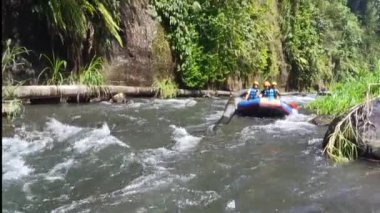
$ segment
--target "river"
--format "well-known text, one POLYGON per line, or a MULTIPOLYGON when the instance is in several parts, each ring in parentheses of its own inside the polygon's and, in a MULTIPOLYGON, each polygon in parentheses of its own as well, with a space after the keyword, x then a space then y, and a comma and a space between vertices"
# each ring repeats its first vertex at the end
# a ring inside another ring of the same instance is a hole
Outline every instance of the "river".
MULTIPOLYGON (((378 165, 360 161, 337 166, 323 156, 320 147, 326 127, 318 127, 307 122, 312 116, 303 111, 278 120, 235 116, 228 125, 221 126, 215 133, 206 131, 222 114, 227 99, 206 99, 189 98, 168 100, 150 99, 134 99, 126 104, 95 103, 91 104, 26 105, 23 117, 14 121, 15 128, 9 128, 4 118, 2 130, 2 212, 138 212, 298 212, 380 212, 380 174, 378 165)), ((303 105, 314 98, 310 96, 301 97, 282 97, 303 105)))

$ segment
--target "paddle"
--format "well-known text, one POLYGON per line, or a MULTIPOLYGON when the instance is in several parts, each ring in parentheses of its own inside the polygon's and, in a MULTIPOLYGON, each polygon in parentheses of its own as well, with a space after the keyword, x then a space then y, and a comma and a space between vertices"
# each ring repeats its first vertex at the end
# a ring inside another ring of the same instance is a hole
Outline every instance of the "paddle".
POLYGON ((230 97, 225 107, 222 117, 213 125, 212 130, 215 131, 216 131, 217 127, 218 127, 222 124, 224 124, 224 125, 229 123, 234 115, 235 115, 236 105, 235 101, 235 97, 231 96, 233 97, 230 97))

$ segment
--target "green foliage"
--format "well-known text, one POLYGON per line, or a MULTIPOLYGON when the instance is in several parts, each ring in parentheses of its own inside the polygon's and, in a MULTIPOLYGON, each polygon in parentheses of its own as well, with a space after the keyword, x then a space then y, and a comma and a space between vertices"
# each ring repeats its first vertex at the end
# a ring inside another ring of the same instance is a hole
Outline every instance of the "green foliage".
POLYGON ((23 57, 24 54, 29 54, 30 51, 25 48, 26 47, 21 47, 12 45, 12 42, 9 38, 7 41, 3 42, 2 47, 3 47, 2 58, 2 80, 3 84, 8 85, 12 85, 14 84, 13 79, 11 75, 11 71, 12 69, 16 69, 21 65, 23 65, 24 58, 23 57))
POLYGON ((55 57, 54 52, 51 59, 47 55, 43 54, 40 55, 40 60, 42 57, 48 62, 47 67, 42 70, 37 79, 38 80, 43 73, 48 72, 47 76, 48 75, 49 76, 47 82, 48 85, 58 85, 63 84, 64 80, 64 78, 62 74, 66 69, 67 64, 66 61, 55 57))
POLYGON ((119 9, 120 5, 120 1, 114 0, 67 0, 63 1, 59 0, 37 0, 32 10, 40 16, 43 20, 47 20, 47 24, 52 41, 56 37, 60 38, 61 42, 67 47, 67 51, 70 58, 74 64, 74 69, 78 69, 82 64, 82 62, 86 62, 87 58, 84 58, 83 53, 91 57, 96 53, 103 53, 111 48, 110 38, 112 37, 117 40, 120 46, 123 46, 122 40, 119 34, 120 29, 119 24, 121 15, 119 9))
POLYGON ((357 74, 362 69, 373 69, 372 64, 379 59, 380 45, 380 37, 376 35, 379 30, 379 7, 372 1, 366 5, 366 15, 361 23, 346 5, 346 1, 310 0, 298 1, 284 0, 279 2, 274 0, 263 1, 253 0, 223 1, 201 0, 150 0, 168 33, 172 48, 176 53, 179 62, 178 71, 184 85, 188 87, 203 87, 210 84, 226 82, 228 76, 238 76, 246 81, 255 76, 260 76, 264 78, 274 78, 278 76, 280 68, 284 70, 284 64, 288 64, 291 88, 307 89, 320 81, 327 83, 338 81, 357 74))
POLYGON ((105 80, 104 81, 104 77, 101 72, 103 68, 103 62, 102 58, 98 57, 94 57, 88 65, 82 70, 80 75, 79 77, 79 81, 81 84, 92 85, 90 86, 100 85, 104 84, 105 80))
POLYGON ((158 93, 159 97, 166 99, 167 98, 172 98, 176 96, 178 88, 176 84, 169 78, 164 78, 160 79, 154 79, 153 86, 154 87, 158 90, 158 93))
POLYGON ((275 7, 275 1, 268 1, 268 3, 258 3, 255 1, 221 1, 217 2, 205 0, 201 1, 187 0, 182 1, 176 0, 150 0, 157 11, 169 34, 169 38, 172 44, 172 48, 176 53, 180 63, 177 69, 185 86, 193 88, 203 87, 210 84, 225 82, 228 76, 235 75, 241 76, 244 80, 253 75, 264 74, 275 76, 274 75, 278 74, 277 57, 271 47, 274 38, 273 34, 280 34, 273 31, 273 25, 276 21, 268 22, 268 15, 270 11, 270 6, 275 7))
MULTIPOLYGON (((315 110, 317 114, 327 114, 338 115, 344 112, 356 104, 363 103, 366 97, 368 89, 369 84, 380 83, 380 60, 376 69, 374 72, 362 72, 358 74, 354 77, 347 78, 345 81, 334 84, 330 90, 332 94, 331 96, 327 96, 319 97, 315 100, 308 104, 308 108, 315 110)), ((370 95, 374 97, 380 96, 380 86, 378 85, 370 89, 370 95)))
MULTIPOLYGON (((236 77, 246 83, 251 79, 277 79, 281 70, 281 77, 286 77, 289 71, 288 85, 292 89, 307 89, 317 83, 329 84, 355 76, 362 70, 373 71, 376 63, 380 56, 380 4, 378 0, 359 1, 349 0, 334 1, 326 0, 304 0, 300 1, 284 0, 238 0, 234 1, 220 0, 149 0, 154 11, 151 11, 162 24, 165 30, 177 63, 178 78, 182 86, 193 88, 200 88, 225 85, 229 77, 236 77)), ((121 47, 123 43, 120 33, 121 13, 120 8, 133 7, 129 1, 107 0, 35 0, 31 10, 42 18, 51 37, 53 52, 57 37, 67 49, 67 61, 76 74, 95 55, 105 55, 111 48, 111 40, 115 39, 121 47)), ((60 71, 67 65, 52 62, 50 66, 53 77, 52 83, 62 83, 60 71)), ((154 65, 160 69, 166 69, 165 62, 153 57, 154 65)), ((15 55, 25 53, 26 49, 15 49, 15 55)), ((165 47, 155 41, 154 50, 165 47)), ((5 58, 3 53, 3 58, 8 66, 13 57, 5 58)))
POLYGON ((314 1, 308 0, 297 2, 287 0, 282 3, 282 15, 284 19, 282 23, 282 28, 286 38, 284 43, 286 55, 291 67, 290 71, 296 88, 305 88, 310 87, 314 83, 322 81, 326 83, 343 80, 348 77, 356 75, 360 70, 367 69, 372 69, 371 65, 379 59, 379 37, 374 34, 375 29, 371 28, 366 31, 366 27, 361 27, 358 19, 345 4, 345 1, 332 1, 320 0, 314 1))

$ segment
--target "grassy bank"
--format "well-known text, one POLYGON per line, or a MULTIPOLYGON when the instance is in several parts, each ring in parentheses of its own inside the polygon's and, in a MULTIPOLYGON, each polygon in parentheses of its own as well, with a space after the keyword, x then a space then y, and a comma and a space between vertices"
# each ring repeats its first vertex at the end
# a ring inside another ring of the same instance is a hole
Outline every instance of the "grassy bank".
POLYGON ((356 105, 364 102, 366 98, 368 90, 370 90, 369 93, 370 97, 376 97, 380 96, 380 60, 374 72, 364 72, 360 73, 354 77, 349 78, 344 81, 336 83, 330 88, 331 96, 323 96, 319 97, 314 101, 308 104, 308 108, 313 110, 320 115, 325 114, 334 115, 338 115, 346 111, 350 108, 356 105))

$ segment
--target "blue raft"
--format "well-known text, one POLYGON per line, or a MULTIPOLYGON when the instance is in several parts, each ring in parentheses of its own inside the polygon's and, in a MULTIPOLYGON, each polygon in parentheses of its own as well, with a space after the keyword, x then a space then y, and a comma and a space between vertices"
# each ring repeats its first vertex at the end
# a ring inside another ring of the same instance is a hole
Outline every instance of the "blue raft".
MULTIPOLYGON (((293 108, 288 104, 287 103, 280 100, 263 98, 258 98, 260 99, 244 100, 243 100, 238 103, 236 112, 241 115, 247 116, 264 117, 282 117, 290 114, 293 112, 293 108)), ((292 106, 295 108, 296 108, 296 106, 292 106)))

